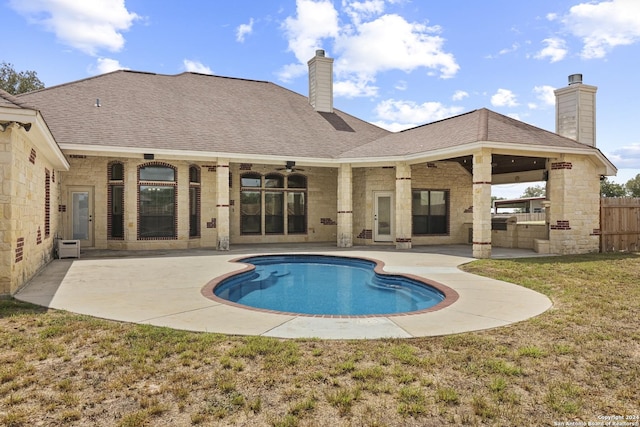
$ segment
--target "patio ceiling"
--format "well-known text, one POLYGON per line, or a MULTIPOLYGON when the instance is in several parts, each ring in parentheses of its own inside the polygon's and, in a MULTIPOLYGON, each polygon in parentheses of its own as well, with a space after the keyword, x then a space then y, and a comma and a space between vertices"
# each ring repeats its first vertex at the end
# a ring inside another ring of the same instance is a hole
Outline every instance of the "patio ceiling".
MULTIPOLYGON (((520 173, 539 170, 544 170, 546 166, 546 158, 526 156, 521 156, 492 154, 492 174, 497 175, 515 173, 520 173)), ((453 158, 447 160, 457 162, 471 174, 473 173, 473 156, 471 155, 453 158)))

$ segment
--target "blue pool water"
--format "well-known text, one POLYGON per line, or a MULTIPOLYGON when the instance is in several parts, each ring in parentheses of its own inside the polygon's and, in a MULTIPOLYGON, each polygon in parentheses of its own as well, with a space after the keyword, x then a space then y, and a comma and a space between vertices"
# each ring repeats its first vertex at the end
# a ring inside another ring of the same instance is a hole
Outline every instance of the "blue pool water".
POLYGON ((442 292, 421 282, 400 275, 381 275, 374 272, 375 263, 369 260, 331 256, 311 255, 300 255, 274 256, 270 255, 245 258, 240 261, 255 266, 255 270, 246 272, 227 278, 215 287, 214 294, 220 298, 240 304, 257 308, 277 311, 316 315, 383 315, 423 310, 431 307, 443 301, 445 297, 442 292))

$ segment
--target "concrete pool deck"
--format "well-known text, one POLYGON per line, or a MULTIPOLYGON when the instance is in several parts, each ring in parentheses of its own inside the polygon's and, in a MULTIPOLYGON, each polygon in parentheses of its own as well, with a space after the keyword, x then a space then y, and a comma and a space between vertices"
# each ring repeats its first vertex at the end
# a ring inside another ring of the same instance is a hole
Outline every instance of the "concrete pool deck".
MULTIPOLYGON (((274 247, 239 247, 227 252, 208 250, 166 251, 160 252, 84 251, 81 258, 54 260, 15 295, 16 299, 46 307, 118 321, 155 325, 178 329, 236 335, 259 335, 283 338, 365 339, 384 338, 405 338, 444 335, 499 327, 522 321, 541 314, 553 305, 548 297, 520 286, 463 272, 457 267, 473 260, 470 247, 462 245, 417 248, 406 252, 380 247, 360 247, 343 250, 335 247, 308 245, 274 247), (459 293, 458 301, 449 306, 433 312, 384 317, 329 318, 273 313, 236 307, 211 300, 201 294, 201 289, 214 278, 244 268, 244 264, 229 262, 241 256, 268 253, 307 253, 370 258, 382 261, 386 272, 411 274, 444 284, 459 293)), ((535 257, 535 252, 495 248, 493 258, 535 257)))

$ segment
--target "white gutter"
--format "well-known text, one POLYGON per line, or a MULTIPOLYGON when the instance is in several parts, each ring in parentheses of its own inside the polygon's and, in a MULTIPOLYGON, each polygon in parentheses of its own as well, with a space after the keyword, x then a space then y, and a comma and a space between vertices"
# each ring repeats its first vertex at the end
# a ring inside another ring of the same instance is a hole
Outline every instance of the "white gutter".
POLYGON ((1 108, 0 115, 3 121, 10 122, 31 123, 31 127, 28 138, 51 163, 56 169, 61 170, 68 171, 70 166, 65 156, 60 147, 55 140, 42 116, 39 111, 25 108, 1 108))
POLYGON ((337 168, 341 164, 351 164, 355 167, 389 166, 396 162, 405 162, 412 164, 435 161, 464 156, 484 148, 489 148, 496 154, 533 155, 540 157, 551 157, 562 154, 576 154, 596 157, 605 167, 608 175, 616 175, 617 169, 599 150, 591 148, 572 148, 483 141, 443 149, 404 155, 381 157, 328 158, 285 156, 220 152, 208 152, 189 150, 158 149, 150 148, 84 145, 80 144, 59 144, 61 149, 68 154, 101 155, 119 156, 135 158, 143 158, 145 153, 152 154, 163 159, 213 161, 222 158, 237 162, 277 164, 290 160, 295 161, 297 166, 310 166, 337 168))

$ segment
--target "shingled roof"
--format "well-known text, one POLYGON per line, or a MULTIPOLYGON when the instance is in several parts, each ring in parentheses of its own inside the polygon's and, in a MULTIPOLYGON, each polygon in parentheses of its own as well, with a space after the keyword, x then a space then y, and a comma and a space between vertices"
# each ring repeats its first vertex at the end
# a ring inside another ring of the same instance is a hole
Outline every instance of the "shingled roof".
POLYGON ((38 106, 56 139, 61 145, 74 144, 85 146, 135 147, 147 151, 154 149, 181 150, 215 153, 234 153, 321 158, 332 158, 345 151, 385 136, 390 132, 337 110, 333 113, 318 113, 310 106, 306 97, 269 82, 187 73, 176 75, 163 75, 122 70, 25 94, 19 98, 38 106))
POLYGON ((550 147, 571 151, 593 150, 595 155, 603 156, 597 149, 486 109, 477 110, 396 133, 392 133, 338 110, 333 113, 316 112, 306 97, 269 82, 191 73, 168 75, 121 70, 13 97, 2 97, 6 103, 37 105, 57 142, 65 148, 89 149, 98 151, 137 150, 148 152, 160 150, 211 155, 272 156, 320 161, 334 159, 380 159, 427 154, 441 150, 447 151, 478 142, 504 143, 531 149, 550 147))
POLYGON ((346 158, 400 156, 452 148, 476 142, 494 142, 543 147, 553 147, 573 149, 585 149, 594 148, 573 140, 483 108, 446 119, 385 136, 370 143, 352 149, 342 153, 340 157, 346 158))
POLYGON ((0 89, 0 107, 12 108, 21 109, 35 109, 26 104, 15 96, 9 93, 2 89, 0 89))

